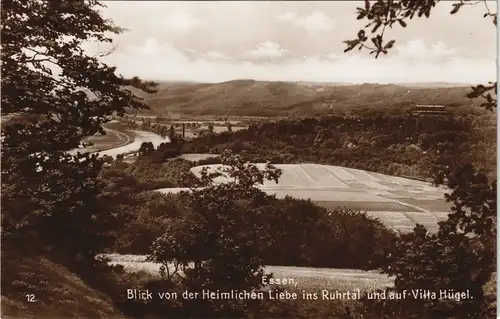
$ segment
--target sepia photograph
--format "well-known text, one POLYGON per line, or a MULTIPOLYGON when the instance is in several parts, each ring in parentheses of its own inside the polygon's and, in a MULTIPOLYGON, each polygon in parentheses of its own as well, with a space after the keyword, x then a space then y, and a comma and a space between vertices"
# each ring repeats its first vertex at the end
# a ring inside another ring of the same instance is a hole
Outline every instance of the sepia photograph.
POLYGON ((482 319, 497 318, 497 1, 481 0, 230 1, 1 0, 1 119, 1 259, 1 318, 105 318, 141 319, 190 318, 482 319))

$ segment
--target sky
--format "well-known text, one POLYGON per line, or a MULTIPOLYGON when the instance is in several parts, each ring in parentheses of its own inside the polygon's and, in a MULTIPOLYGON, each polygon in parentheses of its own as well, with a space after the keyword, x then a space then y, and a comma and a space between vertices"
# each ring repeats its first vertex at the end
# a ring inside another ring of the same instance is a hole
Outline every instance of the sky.
MULTIPOLYGON (((394 47, 387 55, 376 59, 366 50, 344 53, 345 45, 342 41, 355 38, 358 30, 366 24, 366 20, 356 20, 356 7, 364 7, 364 1, 315 1, 309 2, 287 1, 206 1, 202 2, 188 1, 183 2, 167 1, 105 1, 107 8, 102 9, 103 15, 127 30, 114 37, 114 51, 102 59, 105 63, 117 66, 117 71, 125 76, 138 76, 144 79, 171 81, 220 82, 238 79, 249 79, 275 81, 290 81, 372 83, 453 82, 458 83, 482 83, 496 79, 496 29, 491 20, 482 17, 486 10, 484 4, 462 8, 456 15, 449 15, 454 1, 445 1, 438 4, 428 19, 415 19, 408 22, 407 28, 396 26, 386 32, 385 41, 396 39, 394 47)), ((87 48, 93 52, 103 52, 110 49, 103 45, 92 44, 87 48)), ((488 1, 490 11, 496 12, 496 1, 488 1)))

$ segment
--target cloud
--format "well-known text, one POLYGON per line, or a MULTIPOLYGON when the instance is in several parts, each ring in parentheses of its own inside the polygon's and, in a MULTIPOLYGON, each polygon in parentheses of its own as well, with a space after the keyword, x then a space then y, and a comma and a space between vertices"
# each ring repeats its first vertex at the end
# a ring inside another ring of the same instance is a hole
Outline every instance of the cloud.
POLYGON ((451 48, 441 41, 438 42, 429 46, 421 39, 414 39, 416 40, 407 41, 405 44, 398 46, 396 42, 395 48, 399 56, 403 57, 412 62, 424 61, 424 60, 429 62, 432 61, 437 62, 445 60, 451 58, 457 54, 457 50, 451 48))
MULTIPOLYGON (((147 1, 104 1, 108 8, 102 10, 107 18, 115 20, 116 24, 130 30, 117 36, 117 51, 130 44, 141 44, 147 36, 151 36, 180 48, 193 48, 197 52, 194 57, 212 50, 227 54, 235 58, 243 56, 257 44, 268 40, 279 43, 282 47, 291 51, 283 56, 323 55, 332 52, 341 54, 345 46, 341 40, 351 39, 365 23, 356 19, 355 11, 360 1, 248 1, 244 2, 222 1, 147 1)), ((427 44, 427 50, 432 50, 432 45, 442 41, 459 51, 460 55, 478 59, 496 57, 496 29, 489 19, 483 18, 484 6, 471 6, 455 15, 448 15, 452 5, 444 0, 435 6, 429 19, 413 19, 407 28, 395 27, 391 29, 386 40, 396 39, 396 48, 412 39, 423 39, 427 44)), ((496 2, 490 2, 491 10, 496 12, 496 2)), ((414 53, 412 60, 419 61, 414 53)), ((407 51, 408 56, 413 54, 407 51)))
POLYGON ((299 16, 293 12, 286 12, 275 17, 281 21, 286 21, 290 22, 296 26, 305 29, 306 31, 314 33, 328 31, 332 30, 336 24, 334 19, 328 16, 323 12, 317 11, 303 16, 299 16))
POLYGON ((331 60, 338 60, 342 58, 342 55, 337 53, 331 53, 324 55, 324 58, 331 60))
POLYGON ((233 58, 223 54, 216 51, 210 51, 206 53, 205 52, 204 57, 205 57, 213 59, 227 60, 231 60, 233 58))
POLYGON ((116 59, 123 62, 129 59, 126 57, 129 56, 134 60, 140 61, 142 62, 135 62, 141 65, 137 67, 149 66, 151 64, 154 66, 164 63, 162 59, 167 59, 170 61, 177 63, 186 63, 190 60, 184 53, 170 44, 165 42, 160 42, 155 38, 149 37, 144 40, 143 44, 137 45, 131 45, 121 50, 120 52, 114 53, 103 59, 106 61, 110 59, 112 60, 116 59), (164 58, 160 57, 164 56, 164 58))
POLYGON ((269 41, 265 41, 257 45, 256 48, 248 52, 248 54, 254 57, 259 58, 275 58, 282 57, 286 51, 281 47, 279 43, 269 41))
POLYGON ((162 27, 168 28, 170 30, 181 32, 188 32, 194 30, 202 24, 202 21, 193 15, 183 11, 179 11, 172 14, 165 19, 162 27))
MULTIPOLYGON (((348 54, 334 53, 326 56, 312 55, 294 59, 282 57, 279 62, 263 63, 255 63, 250 60, 244 61, 233 59, 215 59, 216 51, 199 55, 191 56, 167 42, 161 42, 154 38, 147 38, 140 45, 124 47, 119 51, 102 59, 106 62, 117 67, 117 71, 125 76, 139 76, 146 79, 165 80, 180 80, 204 82, 217 82, 245 78, 260 80, 281 81, 342 82, 359 83, 369 82, 376 83, 441 82, 485 83, 496 78, 496 68, 495 59, 482 58, 482 59, 468 58, 457 54, 450 56, 450 52, 456 51, 438 42, 430 45, 424 43, 425 50, 416 51, 415 55, 428 57, 434 55, 441 57, 446 56, 446 60, 426 59, 411 60, 406 53, 420 41, 412 41, 402 46, 400 51, 395 49, 387 55, 375 59, 365 51, 348 54)), ((277 57, 277 52, 283 52, 281 47, 275 43, 268 41, 266 45, 259 45, 255 51, 268 57, 271 52, 277 57)))
POLYGON ((335 21, 322 12, 315 12, 306 16, 297 18, 295 21, 295 24, 302 27, 308 31, 313 32, 317 32, 328 31, 332 30, 335 24, 335 21))
POLYGON ((286 12, 277 16, 275 17, 279 20, 284 21, 293 21, 297 16, 298 15, 294 12, 286 12))

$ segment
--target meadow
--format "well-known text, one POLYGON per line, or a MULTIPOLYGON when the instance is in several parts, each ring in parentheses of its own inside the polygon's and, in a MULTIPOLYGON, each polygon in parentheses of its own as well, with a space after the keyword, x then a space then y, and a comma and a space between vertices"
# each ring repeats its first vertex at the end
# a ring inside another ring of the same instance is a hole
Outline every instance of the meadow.
MULTIPOLYGON (((371 216, 378 219, 389 228, 404 232, 411 231, 417 223, 425 225, 432 231, 437 231, 437 222, 447 217, 450 206, 444 199, 446 188, 432 186, 426 182, 381 174, 362 170, 329 165, 307 164, 279 164, 274 165, 283 172, 277 184, 271 180, 258 187, 268 194, 274 194, 278 198, 292 197, 299 199, 309 199, 317 204, 327 208, 344 207, 348 209, 365 211, 371 216)), ((202 170, 206 166, 210 172, 215 172, 220 165, 214 164, 193 167, 190 172, 199 177, 202 170)), ((163 193, 176 193, 188 188, 164 188, 157 190, 163 193)), ((228 177, 220 176, 213 180, 217 183, 228 182, 228 177)), ((255 164, 262 169, 266 164, 255 164)))
MULTIPOLYGON (((354 269, 344 269, 320 268, 283 266, 266 266, 264 270, 266 274, 272 274, 276 278, 292 278, 298 285, 292 289, 311 291, 312 292, 323 289, 343 291, 350 291, 358 289, 363 292, 393 286, 393 279, 376 271, 365 271, 354 269)), ((143 255, 133 255, 108 254, 100 255, 109 259, 109 265, 119 265, 123 266, 125 271, 131 273, 142 273, 153 278, 161 278, 160 273, 160 269, 161 265, 153 262, 146 261, 147 256, 143 255)), ((174 265, 169 265, 172 270, 174 265)))

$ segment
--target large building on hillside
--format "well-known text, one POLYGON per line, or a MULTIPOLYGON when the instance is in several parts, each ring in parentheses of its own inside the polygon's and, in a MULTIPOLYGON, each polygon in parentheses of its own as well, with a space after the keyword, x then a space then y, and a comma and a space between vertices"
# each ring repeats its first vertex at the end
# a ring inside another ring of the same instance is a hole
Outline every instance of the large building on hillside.
POLYGON ((451 114, 449 112, 444 105, 416 105, 416 106, 411 112, 412 115, 419 116, 424 116, 443 115, 447 115, 451 114))

